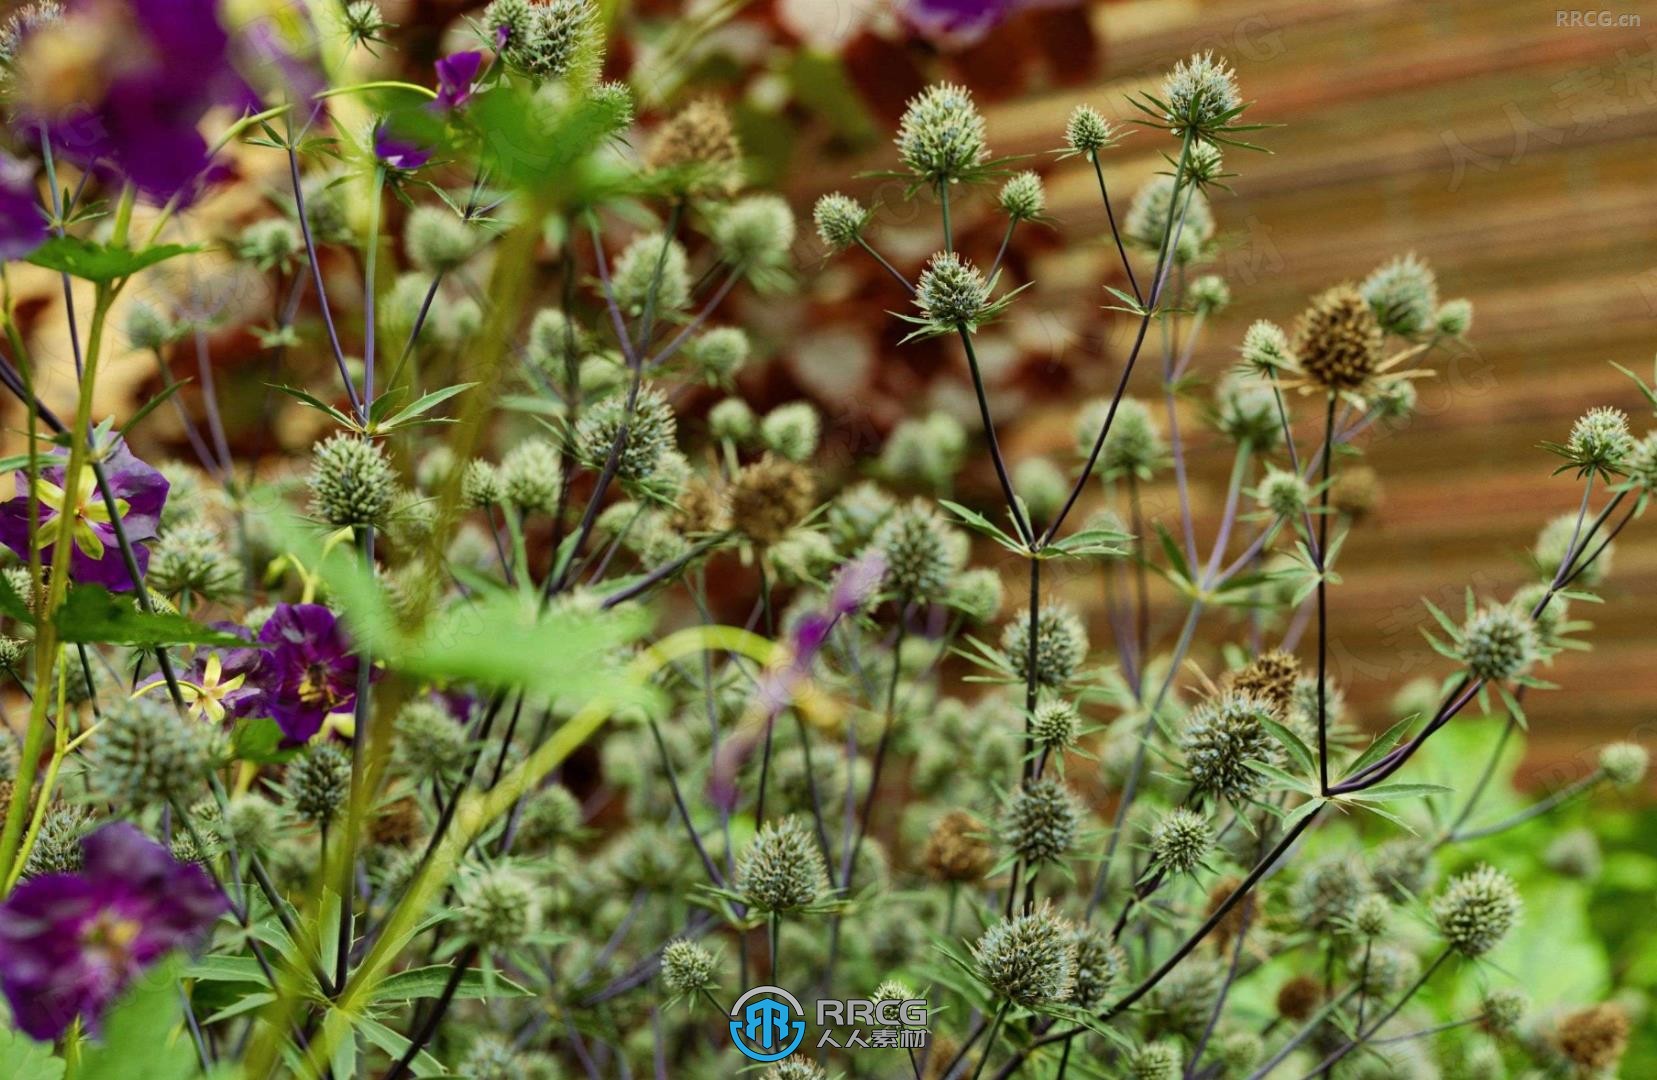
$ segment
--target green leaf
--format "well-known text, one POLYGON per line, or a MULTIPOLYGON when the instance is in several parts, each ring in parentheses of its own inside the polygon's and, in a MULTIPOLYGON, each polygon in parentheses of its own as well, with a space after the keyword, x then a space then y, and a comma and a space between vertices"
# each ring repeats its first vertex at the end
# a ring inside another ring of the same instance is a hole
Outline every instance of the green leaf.
POLYGON ((76 1080, 186 1080, 197 1072, 197 1060, 188 1038, 182 1031, 179 980, 183 964, 176 956, 152 969, 144 978, 127 991, 103 1020, 101 1043, 89 1045, 76 1072, 76 1080))
POLYGON ((1403 736, 1418 718, 1419 714, 1412 714, 1397 722, 1373 742, 1347 769, 1345 776, 1355 776, 1387 753, 1401 740, 1403 736))
POLYGON ((77 585, 71 589, 53 620, 64 643, 99 643, 146 647, 161 645, 198 644, 234 646, 247 644, 241 638, 210 629, 182 615, 167 613, 147 614, 139 610, 130 595, 117 596, 98 585, 77 585))
POLYGON ((1453 789, 1440 785, 1423 783, 1395 782, 1381 784, 1352 793, 1347 798, 1358 801, 1391 801, 1403 799, 1428 797, 1449 792, 1453 789))
MULTIPOLYGON (((367 1041, 395 1060, 400 1060, 410 1044, 407 1038, 381 1023, 367 1017, 358 1017, 355 1023, 357 1029, 367 1041)), ((412 1073, 417 1076, 446 1076, 448 1071, 429 1053, 423 1050, 411 1062, 412 1073)))
POLYGON ((1285 726, 1271 719, 1262 717, 1261 722, 1285 747, 1300 764, 1309 777, 1319 775, 1318 763, 1315 754, 1299 736, 1285 726))
MULTIPOLYGON (((435 998, 441 994, 450 977, 453 969, 450 965, 439 964, 402 971, 385 978, 374 990, 372 997, 374 1001, 405 1001, 421 998, 435 998)), ((533 992, 498 974, 493 978, 493 988, 485 987, 484 971, 479 968, 468 968, 458 984, 454 996, 461 999, 483 999, 487 997, 533 997, 533 992)))
POLYGON ((434 407, 476 385, 476 383, 463 383, 426 394, 402 409, 387 419, 374 425, 374 430, 379 433, 385 433, 413 422, 417 418, 434 407))
POLYGON ((361 427, 356 418, 343 412, 306 391, 296 388, 268 383, 270 388, 294 398, 309 406, 326 414, 342 425, 354 431, 360 431, 361 427))
POLYGON ((991 537, 1010 549, 1017 551, 1025 551, 1025 545, 1002 530, 986 517, 958 503, 944 499, 939 499, 938 503, 960 519, 967 527, 991 537))
POLYGON ((9 1080, 61 1080, 65 1071, 65 1062, 52 1057, 52 1044, 36 1042, 23 1033, 0 1026, 0 1063, 4 1063, 5 1074, 9 1080))
POLYGON ((266 983, 266 979, 257 961, 252 956, 206 955, 189 965, 182 974, 184 978, 204 981, 266 983))
POLYGON ((97 283, 107 283, 123 278, 177 256, 201 250, 199 246, 174 244, 156 245, 137 251, 97 244, 72 236, 52 237, 27 258, 30 263, 97 283))
POLYGON ((233 755, 238 759, 258 764, 281 764, 289 760, 300 751, 299 747, 283 749, 281 745, 285 737, 275 720, 266 716, 241 721, 233 731, 232 740, 233 755))

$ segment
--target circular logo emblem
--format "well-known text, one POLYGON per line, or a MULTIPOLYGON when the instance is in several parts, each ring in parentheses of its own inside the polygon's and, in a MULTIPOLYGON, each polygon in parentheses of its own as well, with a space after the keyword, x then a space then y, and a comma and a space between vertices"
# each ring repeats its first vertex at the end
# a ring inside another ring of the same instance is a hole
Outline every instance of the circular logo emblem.
POLYGON ((796 998, 786 990, 772 986, 759 986, 746 991, 733 1005, 729 1014, 729 1029, 734 1045, 745 1056, 755 1061, 772 1062, 788 1056, 801 1044, 805 1030, 804 1011, 796 998))

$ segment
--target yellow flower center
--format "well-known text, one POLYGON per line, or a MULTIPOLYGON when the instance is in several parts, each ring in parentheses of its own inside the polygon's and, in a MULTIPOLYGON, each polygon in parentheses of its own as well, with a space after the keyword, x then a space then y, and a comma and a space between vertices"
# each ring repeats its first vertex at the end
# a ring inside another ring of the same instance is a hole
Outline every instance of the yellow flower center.
MULTIPOLYGON (((61 515, 66 514, 72 519, 71 533, 75 547, 89 558, 96 560, 104 557, 105 545, 94 529, 93 524, 108 525, 111 521, 109 506, 98 493, 95 474, 91 466, 83 465, 78 483, 71 484, 72 492, 42 477, 38 482, 39 502, 61 515)), ((36 544, 43 548, 52 542, 56 531, 42 528, 36 544)), ((125 499, 115 499, 115 512, 123 518, 131 506, 125 499)))

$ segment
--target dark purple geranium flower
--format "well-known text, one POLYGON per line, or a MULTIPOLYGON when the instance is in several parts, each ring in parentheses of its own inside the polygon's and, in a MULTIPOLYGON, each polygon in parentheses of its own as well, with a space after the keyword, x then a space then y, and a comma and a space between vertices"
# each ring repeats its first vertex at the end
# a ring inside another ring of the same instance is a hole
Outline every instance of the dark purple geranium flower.
POLYGON ((388 168, 400 171, 411 172, 424 166, 432 156, 431 151, 410 140, 400 138, 392 134, 383 122, 375 128, 373 142, 375 157, 388 168))
POLYGON ((438 60, 435 66, 438 84, 437 97, 434 104, 439 110, 446 111, 461 107, 470 99, 474 91, 474 85, 482 68, 485 54, 478 50, 469 50, 448 55, 438 60))
POLYGON ((317 733, 329 715, 350 712, 355 708, 359 661, 333 613, 325 606, 313 604, 281 604, 260 629, 259 640, 265 651, 256 679, 264 693, 263 705, 284 733, 287 745, 301 745, 317 733))
MULTIPOLYGON (((67 512, 74 514, 71 578, 77 582, 102 585, 114 591, 130 591, 134 586, 118 546, 113 523, 90 466, 84 466, 73 507, 67 508, 66 475, 68 451, 57 450, 49 456, 66 464, 44 467, 39 476, 40 530, 33 540, 41 546, 43 563, 52 562, 58 515, 67 512)), ((147 569, 149 552, 142 542, 155 537, 170 485, 163 475, 134 456, 118 437, 103 457, 104 470, 116 500, 116 508, 128 539, 133 542, 140 572, 147 569)), ((0 503, 0 540, 23 560, 28 560, 30 542, 27 472, 19 469, 14 476, 16 497, 0 503)))
POLYGON ((1007 19, 1023 10, 1041 7, 1060 7, 1073 5, 1078 0, 907 0, 902 9, 903 18, 922 36, 940 46, 961 47, 974 44, 1007 19))
POLYGON ((175 949, 199 946, 214 922, 229 906, 202 868, 176 862, 165 848, 125 822, 104 826, 83 839, 84 864, 80 873, 44 875, 21 884, 0 906, 0 986, 10 1002, 17 1027, 36 1040, 54 1040, 63 1034, 77 1016, 94 1033, 103 1012, 142 972, 175 949))
POLYGON ((78 0, 51 34, 36 35, 26 43, 18 63, 35 77, 26 79, 16 107, 21 126, 33 136, 48 135, 61 156, 83 166, 95 166, 130 181, 141 194, 156 203, 192 200, 209 168, 209 148, 198 127, 214 106, 253 107, 258 101, 230 62, 230 37, 218 20, 218 0, 78 0), (78 53, 53 54, 54 35, 87 41, 99 52, 90 59, 78 53), (70 101, 54 100, 56 94, 70 95, 70 101), (67 63, 71 69, 59 73, 55 67, 67 63))
POLYGON ((0 151, 0 260, 24 259, 47 239, 46 219, 37 200, 33 167, 0 151))

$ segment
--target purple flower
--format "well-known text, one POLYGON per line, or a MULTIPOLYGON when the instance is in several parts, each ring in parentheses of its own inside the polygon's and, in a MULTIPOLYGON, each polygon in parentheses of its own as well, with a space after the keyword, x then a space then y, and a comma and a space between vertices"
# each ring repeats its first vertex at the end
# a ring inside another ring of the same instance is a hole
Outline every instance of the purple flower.
POLYGON ((327 607, 315 604, 280 604, 261 629, 258 639, 265 651, 256 677, 264 693, 263 704, 283 732, 286 745, 301 745, 318 732, 329 715, 351 712, 355 706, 360 662, 333 613, 327 607))
POLYGON ((34 138, 47 133, 61 156, 83 166, 96 166, 131 182, 143 196, 155 202, 192 200, 209 168, 209 147, 198 128, 207 113, 216 106, 251 107, 258 100, 230 62, 230 38, 219 21, 217 0, 82 0, 49 32, 30 36, 18 61, 27 77, 16 110, 24 128, 34 138), (62 48, 65 40, 85 42, 80 51, 62 48))
POLYGON ((728 810, 734 809, 737 799, 736 775, 755 747, 761 734, 794 698, 798 688, 809 678, 817 658, 840 619, 854 615, 873 600, 886 573, 886 560, 880 552, 871 550, 841 567, 831 587, 828 605, 820 611, 808 613, 797 622, 789 634, 787 660, 782 665, 767 669, 760 677, 754 699, 762 718, 757 731, 744 731, 725 743, 710 772, 707 787, 710 800, 728 810))
MULTIPOLYGON (((64 512, 73 513, 71 575, 75 582, 102 585, 114 591, 128 591, 135 587, 118 547, 114 525, 90 465, 83 466, 73 507, 67 507, 66 464, 41 468, 38 481, 40 529, 32 539, 41 547, 42 562, 51 563, 57 532, 56 519, 64 512)), ((149 554, 141 542, 155 537, 170 485, 163 475, 134 456, 119 437, 103 455, 103 465, 126 536, 132 542, 140 573, 147 569, 149 554)), ((15 497, 0 503, 0 540, 23 560, 28 560, 31 540, 28 503, 28 474, 20 469, 15 475, 15 497)), ((48 456, 67 463, 68 451, 56 450, 48 456)))
POLYGON ((46 220, 37 201, 33 167, 0 151, 0 260, 19 260, 26 257, 47 240, 46 220))
POLYGON ((438 83, 438 94, 434 104, 441 111, 448 111, 463 106, 473 95, 476 81, 483 65, 484 53, 477 50, 469 50, 448 55, 438 60, 435 66, 438 83))
POLYGON ((130 824, 121 822, 102 827, 83 840, 84 864, 79 873, 44 875, 21 884, 0 906, 0 986, 10 1002, 17 1027, 36 1040, 52 1040, 62 1035, 77 1016, 95 1033, 103 1011, 145 970, 174 949, 197 947, 228 904, 201 867, 177 863, 163 847, 130 824))
POLYGON ((976 43, 1011 16, 1029 8, 1067 6, 1076 0, 907 0, 902 7, 903 17, 917 33, 940 46, 963 47, 976 43))
MULTIPOLYGON (((251 715, 265 702, 265 694, 255 680, 265 653, 251 645, 219 649, 202 648, 197 651, 190 667, 177 678, 180 693, 192 716, 205 722, 219 724, 251 715)), ((156 691, 165 686, 164 676, 156 673, 142 684, 141 690, 156 691)), ((236 624, 218 623, 212 629, 245 637, 247 631, 236 624)))
POLYGON ((390 169, 407 172, 411 172, 424 166, 432 156, 431 151, 410 140, 402 139, 392 135, 385 124, 381 123, 375 129, 373 141, 375 157, 390 169))

